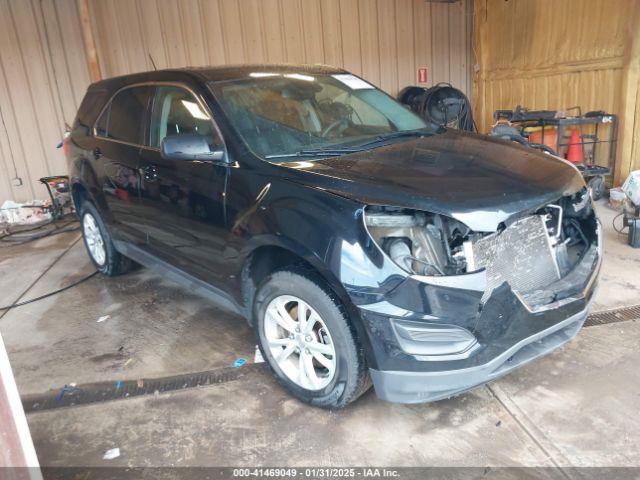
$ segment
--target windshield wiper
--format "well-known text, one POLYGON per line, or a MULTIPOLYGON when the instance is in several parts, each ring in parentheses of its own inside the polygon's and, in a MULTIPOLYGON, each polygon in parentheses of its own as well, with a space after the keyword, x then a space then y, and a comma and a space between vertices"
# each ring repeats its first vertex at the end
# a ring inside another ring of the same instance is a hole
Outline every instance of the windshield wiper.
POLYGON ((376 144, 383 143, 389 140, 405 137, 422 137, 427 135, 429 133, 424 129, 420 129, 416 130, 408 130, 392 132, 384 134, 380 134, 373 139, 361 144, 359 144, 353 147, 359 150, 376 144))
POLYGON ((292 153, 272 154, 264 156, 267 159, 282 158, 305 157, 323 157, 334 156, 361 151, 361 148, 343 147, 336 147, 334 148, 306 149, 292 153))
POLYGON ((392 139, 407 137, 422 137, 429 133, 423 129, 417 130, 409 130, 392 132, 378 135, 373 139, 360 144, 347 147, 329 147, 314 149, 306 149, 291 153, 273 154, 264 156, 267 159, 301 157, 308 156, 314 157, 323 156, 336 156, 344 154, 360 152, 373 145, 385 142, 392 139))

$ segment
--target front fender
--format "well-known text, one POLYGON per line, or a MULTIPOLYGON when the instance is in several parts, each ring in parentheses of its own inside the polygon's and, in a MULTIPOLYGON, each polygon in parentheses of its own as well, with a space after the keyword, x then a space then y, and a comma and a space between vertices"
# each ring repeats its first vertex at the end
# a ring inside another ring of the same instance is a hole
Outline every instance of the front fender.
POLYGON ((362 204, 317 188, 300 185, 294 182, 283 181, 266 184, 256 196, 254 202, 232 220, 232 233, 245 237, 246 241, 238 255, 242 262, 256 249, 263 246, 277 246, 290 251, 303 258, 328 280, 332 287, 344 292, 355 305, 375 302, 402 282, 407 277, 397 266, 381 253, 364 228, 362 204), (240 218, 242 222, 242 228, 238 228, 240 218))

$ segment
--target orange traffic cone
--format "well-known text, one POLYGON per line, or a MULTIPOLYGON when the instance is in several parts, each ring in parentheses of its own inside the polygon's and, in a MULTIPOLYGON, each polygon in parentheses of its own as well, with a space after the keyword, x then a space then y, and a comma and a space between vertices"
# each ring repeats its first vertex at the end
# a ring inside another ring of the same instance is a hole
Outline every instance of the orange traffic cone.
POLYGON ((580 133, 578 129, 574 128, 571 132, 569 143, 567 156, 567 160, 573 163, 580 164, 584 162, 583 154, 582 141, 580 133))

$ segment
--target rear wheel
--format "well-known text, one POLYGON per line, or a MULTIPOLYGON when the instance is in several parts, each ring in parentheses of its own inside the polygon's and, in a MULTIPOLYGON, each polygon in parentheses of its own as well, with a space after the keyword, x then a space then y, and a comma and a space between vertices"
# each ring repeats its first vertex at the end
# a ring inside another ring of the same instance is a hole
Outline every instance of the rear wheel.
POLYGON ((329 408, 340 408, 356 399, 371 386, 362 350, 344 309, 333 293, 318 279, 301 272, 280 271, 273 274, 262 284, 257 293, 254 311, 255 318, 254 325, 262 354, 276 377, 291 393, 303 401, 318 406, 329 408))
POLYGON ((81 227, 84 243, 90 258, 98 270, 102 273, 108 276, 115 276, 124 273, 130 269, 132 265, 131 260, 117 252, 107 228, 95 206, 91 202, 85 201, 82 206, 81 211, 81 227))

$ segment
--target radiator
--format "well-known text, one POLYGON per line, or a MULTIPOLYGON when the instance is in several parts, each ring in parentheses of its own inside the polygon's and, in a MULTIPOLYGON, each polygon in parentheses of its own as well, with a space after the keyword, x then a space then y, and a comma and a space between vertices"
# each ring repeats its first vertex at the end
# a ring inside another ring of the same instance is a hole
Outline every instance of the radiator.
POLYGON ((502 232, 489 235, 473 243, 471 247, 472 257, 469 270, 477 270, 481 268, 486 268, 487 274, 487 288, 485 292, 484 299, 488 298, 492 291, 504 282, 508 282, 512 289, 520 294, 544 287, 560 279, 560 273, 543 216, 533 215, 516 221, 502 232))

